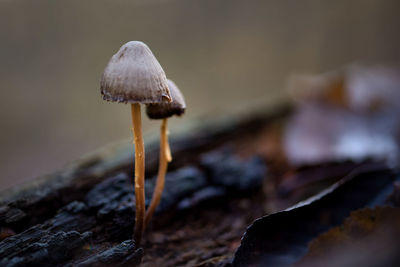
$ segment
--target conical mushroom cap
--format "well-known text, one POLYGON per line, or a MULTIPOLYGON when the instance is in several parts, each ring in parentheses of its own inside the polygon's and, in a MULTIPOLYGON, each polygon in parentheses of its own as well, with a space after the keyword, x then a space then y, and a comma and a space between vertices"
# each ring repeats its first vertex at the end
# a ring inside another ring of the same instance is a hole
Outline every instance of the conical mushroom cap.
POLYGON ((168 80, 168 84, 172 99, 172 102, 169 103, 165 102, 157 104, 148 104, 146 107, 146 113, 150 119, 161 119, 170 117, 174 115, 180 116, 185 112, 186 106, 184 98, 181 92, 173 81, 168 80))
POLYGON ((132 41, 123 45, 116 54, 112 56, 104 71, 101 81, 101 85, 100 89, 104 100, 111 101, 129 103, 158 103, 171 101, 170 93, 168 88, 166 76, 161 66, 150 50, 147 45, 139 41, 132 41))

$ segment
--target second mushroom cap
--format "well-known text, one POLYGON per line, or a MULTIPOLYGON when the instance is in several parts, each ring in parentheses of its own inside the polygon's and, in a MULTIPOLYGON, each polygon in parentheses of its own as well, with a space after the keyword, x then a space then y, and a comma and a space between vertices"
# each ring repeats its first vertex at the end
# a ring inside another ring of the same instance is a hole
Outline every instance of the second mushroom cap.
POLYGON ((170 117, 174 115, 180 116, 184 113, 186 108, 186 104, 184 98, 182 94, 176 85, 173 81, 168 79, 168 86, 171 94, 172 102, 168 103, 165 102, 156 104, 148 104, 146 107, 146 113, 150 119, 161 119, 170 117))

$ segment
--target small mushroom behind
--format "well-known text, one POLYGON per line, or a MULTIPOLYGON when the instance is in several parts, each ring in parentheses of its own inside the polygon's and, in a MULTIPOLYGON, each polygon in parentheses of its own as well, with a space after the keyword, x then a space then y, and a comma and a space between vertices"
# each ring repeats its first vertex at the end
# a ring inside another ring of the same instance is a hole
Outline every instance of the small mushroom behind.
POLYGON ((146 113, 150 119, 162 119, 162 122, 160 130, 160 152, 159 167, 156 184, 150 205, 147 210, 145 217, 145 227, 150 222, 151 218, 155 211, 160 201, 162 194, 165 182, 165 174, 166 176, 168 162, 172 161, 172 158, 168 141, 167 119, 174 115, 181 116, 185 112, 186 106, 183 95, 182 94, 174 82, 168 79, 168 84, 172 99, 172 102, 169 103, 149 104, 146 107, 146 113))
POLYGON ((135 150, 135 186, 136 218, 134 236, 137 245, 139 246, 144 229, 145 204, 144 181, 144 159, 145 155, 141 124, 141 110, 140 103, 149 104, 167 102, 171 101, 170 93, 168 87, 166 76, 161 66, 145 43, 137 41, 132 41, 123 45, 115 55, 113 55, 106 67, 102 76, 100 89, 104 99, 110 101, 127 103, 131 103, 131 109, 135 150))

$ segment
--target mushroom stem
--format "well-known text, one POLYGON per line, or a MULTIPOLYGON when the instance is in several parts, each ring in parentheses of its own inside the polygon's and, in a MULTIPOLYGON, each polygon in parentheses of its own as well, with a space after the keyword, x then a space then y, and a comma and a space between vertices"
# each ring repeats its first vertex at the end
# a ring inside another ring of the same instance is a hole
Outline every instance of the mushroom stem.
POLYGON ((146 212, 145 221, 145 226, 149 223, 161 199, 162 193, 164 188, 165 180, 165 174, 166 176, 168 162, 170 162, 172 158, 170 153, 168 141, 167 122, 167 118, 163 118, 160 130, 160 154, 158 174, 156 183, 151 202, 146 212))
POLYGON ((167 127, 167 118, 163 119, 163 125, 165 122, 164 132, 162 128, 162 135, 164 135, 165 141, 165 149, 166 159, 168 163, 172 161, 172 157, 170 147, 168 140, 168 137, 169 133, 167 127))
POLYGON ((135 150, 135 188, 136 210, 136 219, 134 233, 134 238, 137 246, 139 245, 141 240, 144 229, 145 203, 144 181, 145 167, 145 156, 144 145, 141 126, 141 109, 140 104, 134 103, 136 104, 131 104, 131 108, 133 129, 134 140, 135 150))

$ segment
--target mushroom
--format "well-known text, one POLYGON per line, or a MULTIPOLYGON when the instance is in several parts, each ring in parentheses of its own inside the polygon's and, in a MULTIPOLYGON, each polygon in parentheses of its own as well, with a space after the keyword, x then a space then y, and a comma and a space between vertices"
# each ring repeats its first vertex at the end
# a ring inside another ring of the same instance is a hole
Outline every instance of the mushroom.
POLYGON ((179 116, 183 114, 186 108, 186 105, 182 94, 174 82, 168 79, 168 84, 172 99, 172 102, 168 103, 150 104, 146 105, 146 113, 150 119, 162 119, 160 130, 160 152, 159 167, 156 184, 153 194, 151 202, 146 212, 145 219, 145 226, 148 224, 160 201, 164 186, 165 182, 165 176, 167 169, 168 162, 172 160, 168 139, 167 120, 171 116, 175 115, 179 116))
POLYGON ((145 155, 141 124, 141 109, 140 104, 150 104, 167 102, 171 101, 170 93, 168 87, 166 76, 161 66, 145 43, 137 41, 132 41, 123 45, 116 54, 112 56, 105 69, 101 79, 100 89, 104 100, 131 104, 131 109, 135 150, 135 189, 136 211, 136 219, 134 233, 134 239, 139 246, 144 229, 145 203, 144 182, 145 166, 145 155))

